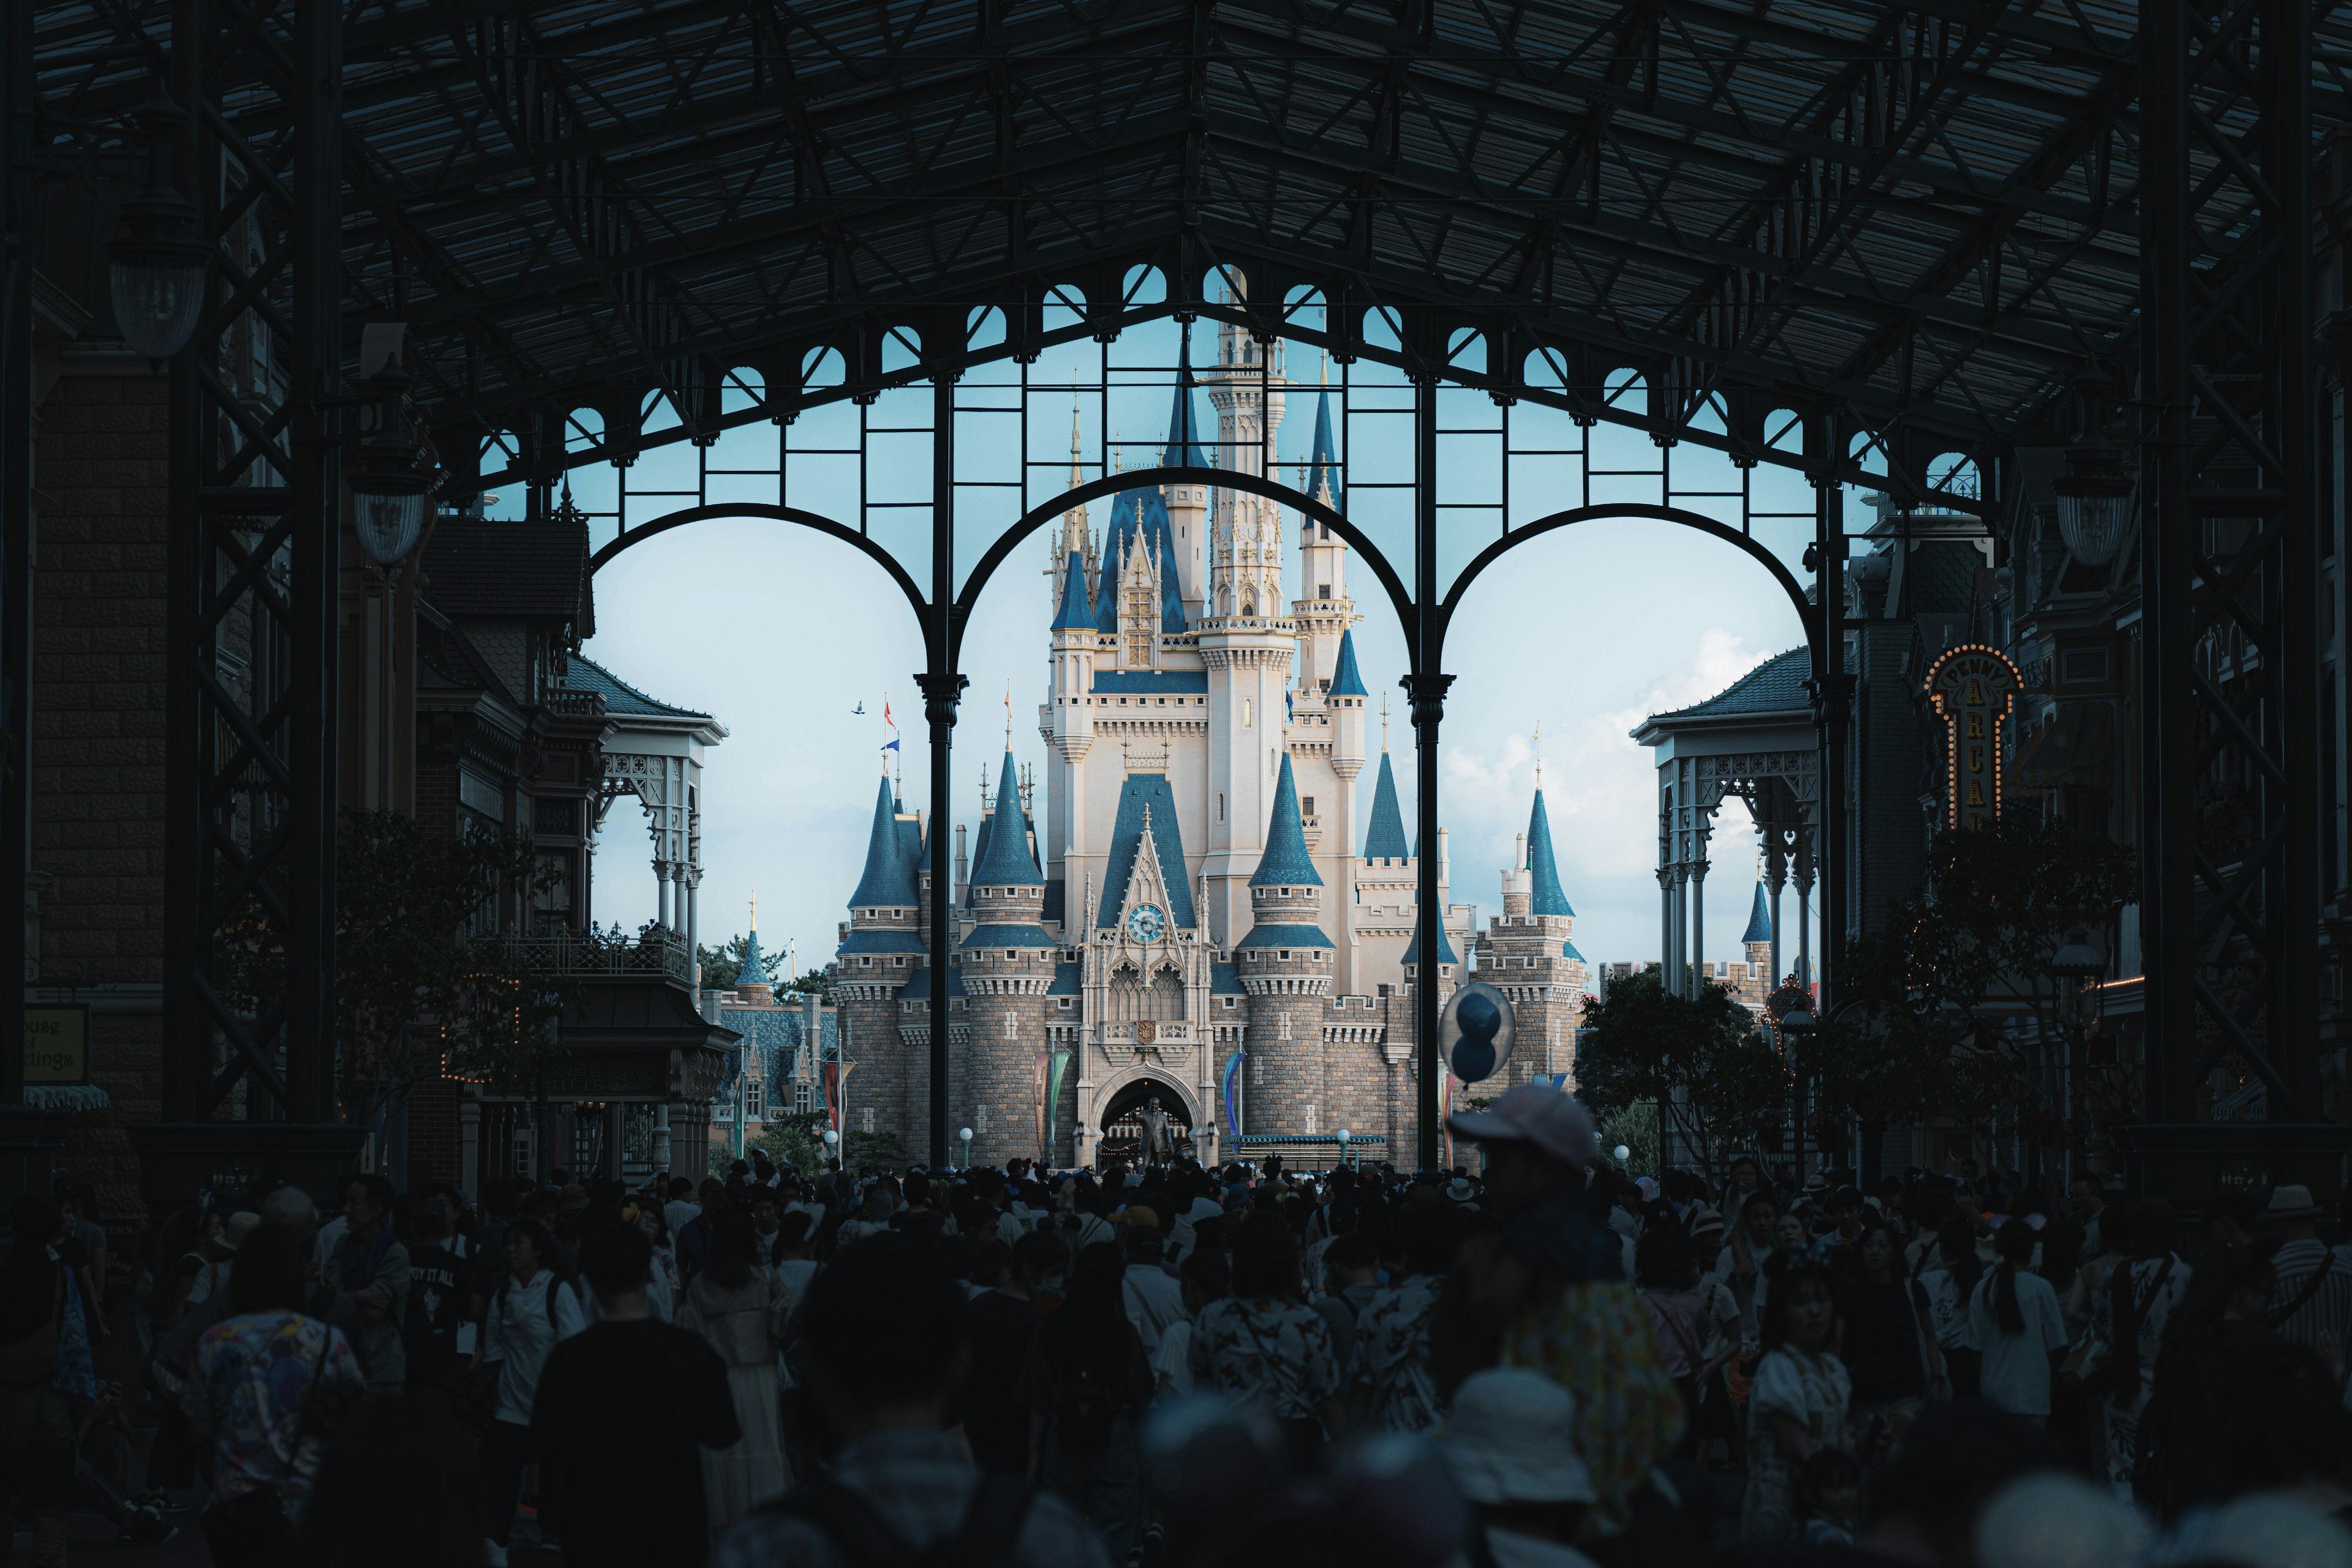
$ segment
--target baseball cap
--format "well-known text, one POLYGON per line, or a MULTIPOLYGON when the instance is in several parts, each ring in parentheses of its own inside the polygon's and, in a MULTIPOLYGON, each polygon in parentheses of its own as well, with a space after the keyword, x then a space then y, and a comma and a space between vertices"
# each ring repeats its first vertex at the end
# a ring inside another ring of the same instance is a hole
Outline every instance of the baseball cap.
POLYGON ((1534 1144, 1547 1153, 1580 1169, 1591 1166, 1598 1157, 1597 1133, 1591 1117, 1574 1097, 1558 1089, 1524 1083, 1505 1092, 1486 1110, 1450 1115, 1446 1124, 1455 1133, 1482 1142, 1521 1142, 1534 1144))

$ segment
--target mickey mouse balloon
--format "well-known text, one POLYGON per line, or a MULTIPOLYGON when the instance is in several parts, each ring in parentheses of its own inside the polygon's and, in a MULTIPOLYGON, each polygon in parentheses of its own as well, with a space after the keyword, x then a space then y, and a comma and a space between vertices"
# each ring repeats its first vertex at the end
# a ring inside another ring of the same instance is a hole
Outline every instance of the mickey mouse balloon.
POLYGON ((1509 1058, 1515 1036, 1514 1012, 1508 998, 1495 985, 1479 981, 1456 989, 1441 1014, 1438 1037, 1440 1049, 1456 1079, 1465 1083, 1479 1082, 1498 1071, 1509 1058))

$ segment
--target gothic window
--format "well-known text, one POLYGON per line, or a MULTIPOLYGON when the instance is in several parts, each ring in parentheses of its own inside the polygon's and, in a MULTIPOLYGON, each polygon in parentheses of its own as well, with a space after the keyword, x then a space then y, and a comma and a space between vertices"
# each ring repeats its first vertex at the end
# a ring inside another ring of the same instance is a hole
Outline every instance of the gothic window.
POLYGON ((794 1109, 796 1112, 805 1114, 814 1110, 814 1085, 804 1081, 796 1084, 794 1089, 794 1109))
POLYGON ((1152 663, 1157 619, 1149 580, 1130 583, 1126 591, 1126 609, 1121 618, 1126 635, 1125 662, 1131 667, 1148 667, 1152 663))
POLYGON ((1109 1022, 1129 1023, 1149 1016, 1149 1005, 1141 975, 1134 964, 1121 964, 1113 972, 1108 989, 1109 1022))
POLYGON ((763 1085, 759 1079, 754 1078, 747 1081, 745 1091, 745 1109, 747 1119, 762 1117, 763 1085))
POLYGON ((1173 1021, 1182 1019, 1185 1015, 1185 996, 1181 976, 1173 967, 1163 967, 1154 977, 1150 994, 1151 1016, 1156 1019, 1173 1021))

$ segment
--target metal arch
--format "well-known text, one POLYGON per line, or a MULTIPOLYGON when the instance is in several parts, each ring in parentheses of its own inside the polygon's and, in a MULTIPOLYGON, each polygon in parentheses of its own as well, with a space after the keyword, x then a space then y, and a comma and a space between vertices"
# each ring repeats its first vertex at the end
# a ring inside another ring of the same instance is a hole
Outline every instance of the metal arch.
POLYGON ((1188 482, 1251 492, 1286 505, 1338 531, 1364 559, 1379 579, 1399 617, 1410 653, 1415 646, 1413 606, 1411 595, 1378 547, 1337 511, 1304 493, 1261 477, 1239 471, 1192 467, 1158 467, 1128 470, 1073 487, 1026 513, 1000 535, 981 556, 955 602, 949 666, 959 664, 962 632, 981 589, 1020 543, 1076 504, 1147 486, 1188 482))
POLYGON ((1429 662, 1435 665, 1452 619, 1465 594, 1482 572, 1510 550, 1539 535, 1581 522, 1626 518, 1661 521, 1687 527, 1732 543, 1765 567, 1786 594, 1805 628, 1808 643, 1818 662, 1822 646, 1822 616, 1784 563, 1748 535, 1705 515, 1673 507, 1646 503, 1605 503, 1561 511, 1511 530, 1480 552, 1458 576, 1440 605, 1436 630, 1439 647, 1431 652, 1429 662))
POLYGON ((693 522, 734 518, 752 518, 797 523, 849 544, 881 566, 898 587, 928 633, 929 602, 904 566, 866 535, 837 521, 806 510, 767 503, 745 502, 709 505, 681 510, 629 528, 594 552, 590 562, 591 574, 600 570, 630 547, 648 538, 693 522))

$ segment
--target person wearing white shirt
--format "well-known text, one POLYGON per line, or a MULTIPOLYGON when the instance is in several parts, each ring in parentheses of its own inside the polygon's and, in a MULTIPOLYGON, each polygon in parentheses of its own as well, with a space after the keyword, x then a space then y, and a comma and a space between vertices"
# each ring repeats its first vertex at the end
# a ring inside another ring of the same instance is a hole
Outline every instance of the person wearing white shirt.
POLYGON ((2063 1311, 2053 1286, 2028 1268, 2036 1243, 2035 1233, 2022 1220, 2011 1219, 1994 1237, 1999 1263, 1979 1280, 1969 1300, 1969 1329, 1980 1350, 1979 1394, 1985 1402, 2040 1425, 2051 1410, 2052 1354, 2065 1348, 2070 1339, 2063 1311))
POLYGON ((1168 1328, 1186 1319, 1182 1285, 1160 1265, 1162 1247, 1158 1231, 1150 1225, 1129 1226, 1124 1243, 1127 1265, 1121 1284, 1125 1310, 1142 1342, 1147 1358, 1157 1352, 1168 1328))
POLYGON ((523 1471, 537 1458, 530 1426, 541 1373, 554 1344, 583 1331, 588 1320, 577 1288, 555 1275, 543 1260, 556 1256, 554 1243, 544 1227, 530 1220, 518 1220, 506 1231, 505 1247, 509 1273, 494 1293, 486 1316, 482 1359, 499 1367, 494 1417, 484 1433, 482 1447, 485 1479, 487 1556, 494 1566, 504 1562, 506 1542, 519 1499, 523 1471))

